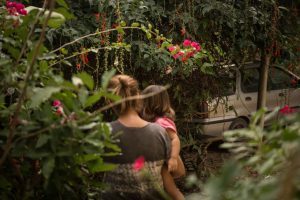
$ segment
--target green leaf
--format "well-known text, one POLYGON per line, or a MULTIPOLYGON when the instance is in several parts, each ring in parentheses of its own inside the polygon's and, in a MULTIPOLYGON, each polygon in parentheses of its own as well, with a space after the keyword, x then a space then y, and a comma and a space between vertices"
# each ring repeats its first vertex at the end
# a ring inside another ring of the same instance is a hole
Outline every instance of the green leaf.
POLYGON ((75 75, 80 78, 87 87, 91 90, 93 90, 94 86, 94 82, 92 77, 87 73, 86 72, 82 72, 82 73, 75 75))
POLYGON ((68 9, 68 7, 67 3, 63 0, 56 0, 56 3, 61 6, 67 9, 68 9))
POLYGON ((56 11, 56 12, 61 14, 68 20, 73 19, 76 17, 65 8, 61 7, 54 10, 56 11))
POLYGON ((152 38, 152 34, 151 33, 147 31, 146 34, 147 38, 150 39, 152 38))
POLYGON ((50 138, 50 136, 48 135, 42 134, 44 135, 41 135, 38 139, 36 146, 36 148, 42 147, 43 145, 47 143, 50 138))
POLYGON ((34 88, 33 91, 34 93, 32 97, 31 98, 31 103, 29 107, 32 108, 38 107, 39 105, 49 99, 52 95, 53 94, 58 92, 62 89, 59 87, 54 87, 48 86, 50 87, 40 88, 34 88))
POLYGON ((84 106, 85 108, 90 106, 97 102, 102 97, 102 93, 100 92, 98 92, 94 94, 93 95, 88 97, 86 101, 84 106))
POLYGON ((59 28, 63 23, 64 25, 65 19, 59 18, 52 18, 54 19, 49 19, 48 24, 49 27, 54 28, 59 28))
POLYGON ((126 22, 125 21, 121 21, 120 24, 123 28, 124 27, 126 26, 126 22))
POLYGON ((51 158, 47 158, 42 164, 42 173, 46 179, 49 179, 50 175, 51 175, 55 166, 55 158, 53 157, 49 157, 51 158))
POLYGON ((122 34, 126 34, 125 33, 122 27, 120 26, 118 26, 117 28, 116 26, 116 31, 117 29, 118 33, 124 35, 122 34))
POLYGON ((136 22, 135 22, 131 24, 131 27, 139 27, 140 24, 136 22))
POLYGON ((101 172, 110 171, 116 168, 118 166, 114 164, 104 163, 103 163, 102 159, 98 158, 100 159, 93 161, 95 162, 89 163, 89 165, 88 166, 92 173, 93 172, 101 172))
POLYGON ((48 62, 44 60, 43 60, 39 62, 39 67, 41 71, 47 71, 48 69, 48 62))
POLYGON ((164 48, 169 46, 171 44, 169 42, 165 41, 164 41, 161 46, 161 48, 164 48))
POLYGON ((81 164, 94 160, 99 159, 100 156, 96 154, 89 154, 85 155, 76 157, 76 161, 80 164, 81 164))
POLYGON ((102 80, 101 85, 102 89, 106 90, 110 79, 115 75, 116 71, 117 70, 113 69, 109 71, 105 71, 102 77, 102 80))
POLYGON ((117 95, 110 93, 107 92, 106 94, 104 91, 103 96, 114 101, 118 101, 121 100, 121 97, 117 95))

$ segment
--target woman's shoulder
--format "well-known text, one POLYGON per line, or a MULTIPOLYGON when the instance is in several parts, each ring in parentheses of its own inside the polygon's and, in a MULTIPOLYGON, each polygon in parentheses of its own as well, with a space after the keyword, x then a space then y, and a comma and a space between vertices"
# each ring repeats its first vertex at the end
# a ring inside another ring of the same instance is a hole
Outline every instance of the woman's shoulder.
POLYGON ((147 128, 151 129, 152 130, 157 130, 161 132, 165 132, 165 129, 158 124, 154 122, 149 122, 149 125, 148 123, 147 128))

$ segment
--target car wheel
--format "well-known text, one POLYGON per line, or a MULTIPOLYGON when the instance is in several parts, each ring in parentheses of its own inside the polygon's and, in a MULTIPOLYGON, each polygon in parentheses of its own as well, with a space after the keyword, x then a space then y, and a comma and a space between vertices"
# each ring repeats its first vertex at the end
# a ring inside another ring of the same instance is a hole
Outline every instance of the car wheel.
POLYGON ((230 130, 239 129, 240 129, 248 127, 248 123, 245 119, 241 118, 238 118, 234 120, 231 124, 229 128, 230 130))

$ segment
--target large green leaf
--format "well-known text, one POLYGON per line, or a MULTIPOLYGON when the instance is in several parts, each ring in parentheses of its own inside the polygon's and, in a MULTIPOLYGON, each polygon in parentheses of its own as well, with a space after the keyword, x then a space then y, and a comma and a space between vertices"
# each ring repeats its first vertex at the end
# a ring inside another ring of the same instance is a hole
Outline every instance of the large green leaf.
POLYGON ((31 103, 29 107, 32 108, 38 107, 39 105, 49 99, 52 95, 53 94, 58 92, 62 89, 59 87, 54 87, 48 86, 50 87, 40 88, 35 88, 33 89, 34 95, 29 99, 31 99, 31 103))
POLYGON ((66 2, 64 1, 66 0, 56 0, 56 3, 61 6, 67 9, 68 9, 68 6, 66 2))
POLYGON ((61 7, 54 10, 57 11, 55 12, 62 14, 67 20, 74 19, 75 18, 73 14, 69 12, 66 8, 61 7))
POLYGON ((42 163, 42 173, 43 175, 46 179, 50 179, 49 178, 52 173, 55 166, 55 159, 54 157, 50 157, 48 158, 43 162, 42 163))
POLYGON ((37 148, 41 147, 45 144, 47 143, 50 138, 50 136, 48 135, 43 134, 41 135, 40 136, 37 142, 36 147, 37 148))
POLYGON ((99 101, 99 100, 102 96, 103 95, 102 92, 98 92, 96 93, 91 96, 89 96, 85 102, 85 103, 84 107, 88 107, 92 105, 98 101, 99 101))
POLYGON ((93 90, 94 86, 94 82, 92 76, 85 72, 83 72, 76 75, 76 76, 80 78, 87 87, 91 90, 93 90))
POLYGON ((102 77, 102 81, 101 86, 105 91, 107 87, 110 79, 115 75, 116 71, 117 70, 113 69, 109 71, 105 71, 105 72, 102 77))

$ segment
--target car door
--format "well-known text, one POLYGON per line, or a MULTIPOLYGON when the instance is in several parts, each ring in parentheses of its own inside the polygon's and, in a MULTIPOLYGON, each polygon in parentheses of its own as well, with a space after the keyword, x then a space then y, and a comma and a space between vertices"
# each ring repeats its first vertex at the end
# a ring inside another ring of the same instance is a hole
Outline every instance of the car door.
MULTIPOLYGON (((251 117, 252 114, 256 112, 257 108, 258 91, 259 85, 259 67, 255 66, 257 67, 248 68, 244 69, 241 73, 240 93, 240 97, 242 105, 243 106, 247 109, 248 113, 248 117, 251 117)), ((273 110, 276 104, 273 100, 276 95, 270 90, 270 80, 268 80, 266 103, 266 106, 269 112, 273 110)))
POLYGON ((299 86, 298 84, 300 79, 287 71, 279 67, 271 67, 269 73, 269 78, 271 81, 271 87, 273 98, 274 96, 273 103, 277 106, 282 107, 285 105, 289 105, 290 107, 299 108, 300 95, 299 86))

